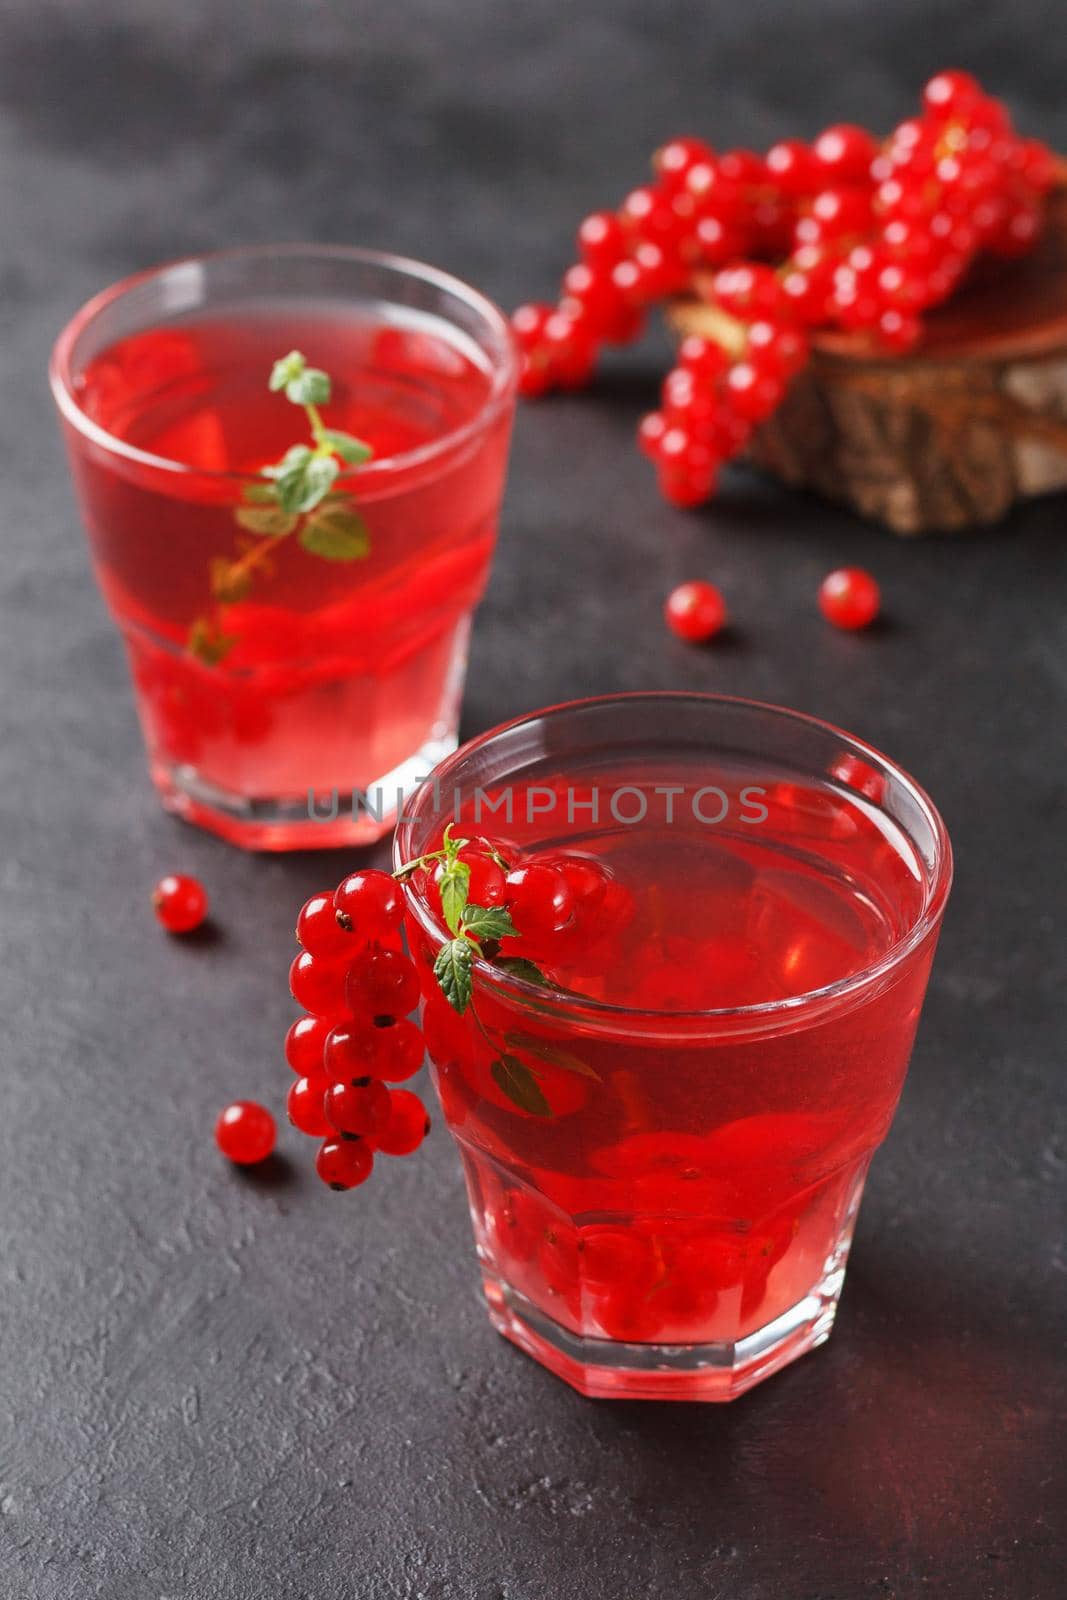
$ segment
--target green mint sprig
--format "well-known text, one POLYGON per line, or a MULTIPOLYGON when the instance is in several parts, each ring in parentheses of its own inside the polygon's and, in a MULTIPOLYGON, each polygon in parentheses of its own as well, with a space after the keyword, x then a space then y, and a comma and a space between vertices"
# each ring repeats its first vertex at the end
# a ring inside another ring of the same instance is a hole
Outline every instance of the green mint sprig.
MULTIPOLYGON (((536 1117, 552 1117, 553 1111, 542 1086, 545 1065, 600 1082, 598 1075, 586 1062, 547 1041, 518 1031, 503 1033, 485 1024, 474 1005, 473 967, 476 957, 488 960, 501 971, 547 989, 552 986, 540 967, 527 957, 500 955, 499 940, 521 937, 505 907, 476 905, 468 900, 471 870, 460 854, 472 841, 453 836, 451 823, 444 830, 441 848, 408 862, 393 874, 403 883, 420 869, 434 869, 444 920, 452 938, 444 942, 434 962, 434 975, 442 995, 459 1015, 469 1014, 494 1053, 488 1070, 498 1088, 516 1107, 536 1117)), ((505 873, 510 865, 488 840, 479 841, 505 873)))
POLYGON ((312 442, 293 444, 276 463, 262 469, 261 480, 246 485, 243 504, 233 513, 236 524, 253 538, 234 559, 215 558, 208 569, 213 611, 194 620, 187 641, 189 651, 209 666, 219 663, 239 641, 226 631, 220 608, 244 600, 252 589, 255 573, 269 570, 273 544, 292 535, 308 554, 336 563, 365 559, 370 550, 370 532, 348 497, 333 487, 344 465, 358 467, 373 457, 372 446, 354 435, 325 426, 320 409, 331 399, 331 380, 326 372, 309 366, 302 352, 294 350, 273 364, 268 387, 304 411, 312 442))

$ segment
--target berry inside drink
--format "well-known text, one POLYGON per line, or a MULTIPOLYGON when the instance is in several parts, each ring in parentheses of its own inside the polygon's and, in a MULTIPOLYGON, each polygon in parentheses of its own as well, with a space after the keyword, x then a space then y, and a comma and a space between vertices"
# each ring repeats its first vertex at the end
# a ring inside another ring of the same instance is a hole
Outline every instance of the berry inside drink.
MULTIPOLYGON (((813 781, 774 767, 651 760, 538 773, 534 784, 509 785, 511 817, 503 821, 503 790, 483 789, 478 820, 467 800, 453 831, 468 837, 488 833, 516 877, 515 862, 555 868, 568 886, 567 922, 501 941, 492 961, 532 960, 549 987, 528 990, 476 973, 471 1006, 460 1016, 432 986, 435 945, 425 915, 411 916, 410 942, 428 994, 423 1025, 444 1112, 462 1152, 490 1308, 498 1328, 588 1394, 729 1398, 828 1334, 868 1162, 887 1131, 901 1090, 933 950, 928 938, 882 982, 863 982, 920 920, 929 892, 929 873, 908 836, 880 807, 885 778, 860 760, 842 755, 836 775, 813 781)), ((433 893, 417 874, 412 889, 433 907, 433 893)))
POLYGON ((88 352, 71 351, 70 391, 83 422, 67 434, 100 584, 128 648, 152 770, 168 805, 242 843, 270 848, 358 841, 381 835, 395 810, 397 793, 454 746, 469 619, 487 580, 505 468, 510 411, 494 362, 475 336, 431 312, 366 301, 288 294, 200 306, 108 342, 93 331, 88 352), (324 427, 362 440, 372 453, 365 465, 338 461, 336 481, 308 537, 310 518, 261 510, 266 472, 309 436, 303 412, 267 386, 273 364, 292 349, 329 374, 332 392, 317 416, 324 427), (83 435, 104 429, 110 449, 83 435))

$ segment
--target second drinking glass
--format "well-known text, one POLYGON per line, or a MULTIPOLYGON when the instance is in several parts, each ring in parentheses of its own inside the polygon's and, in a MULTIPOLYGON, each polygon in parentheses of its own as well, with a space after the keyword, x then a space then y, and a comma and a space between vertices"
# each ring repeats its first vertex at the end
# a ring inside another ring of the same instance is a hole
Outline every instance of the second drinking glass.
POLYGON ((399 797, 455 746, 470 619, 487 581, 503 488, 516 382, 515 354, 506 320, 490 302, 458 281, 417 263, 353 249, 286 246, 237 250, 171 264, 136 276, 102 293, 79 312, 57 342, 50 372, 100 585, 128 651, 152 775, 166 807, 246 847, 276 849, 369 842, 390 827, 399 797), (317 472, 333 475, 326 494, 305 511, 298 491, 278 504, 279 466, 304 463, 321 443, 306 498, 313 499, 317 472), (322 382, 269 389, 273 364, 294 350, 331 378, 328 402, 315 403, 322 382))

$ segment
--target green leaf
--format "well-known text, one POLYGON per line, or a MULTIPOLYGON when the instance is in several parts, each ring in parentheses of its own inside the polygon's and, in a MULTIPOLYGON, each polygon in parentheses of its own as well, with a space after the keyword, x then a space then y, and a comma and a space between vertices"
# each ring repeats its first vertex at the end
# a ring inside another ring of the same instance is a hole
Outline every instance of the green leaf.
POLYGON ((472 969, 474 954, 474 948, 466 938, 457 938, 445 944, 439 952, 434 965, 434 975, 445 998, 452 1007, 462 1016, 470 1002, 472 989, 472 969))
POLYGON ((438 884, 445 922, 452 934, 458 935, 466 907, 471 873, 469 864, 456 858, 447 861, 443 866, 438 884))
POLYGON ((454 824, 451 822, 446 825, 442 837, 443 856, 446 861, 450 861, 456 858, 462 850, 470 843, 469 839, 453 837, 452 830, 454 824))
POLYGON ((310 461, 314 453, 309 445, 302 443, 298 443, 289 447, 275 468, 267 469, 274 477, 280 476, 282 470, 288 467, 305 464, 310 461))
POLYGON ((290 379, 285 385, 286 398, 292 403, 303 406, 319 406, 329 403, 331 392, 331 384, 329 376, 323 370, 305 367, 301 371, 290 379))
POLYGON ((238 525, 251 532, 270 537, 283 537, 292 532, 298 521, 296 514, 285 511, 280 506, 268 507, 259 508, 255 507, 241 507, 234 511, 234 518, 238 525))
POLYGON ((494 965, 507 974, 545 989, 553 987, 546 976, 534 962, 525 957, 505 957, 496 959, 494 965))
POLYGON ((507 909, 501 906, 485 907, 474 905, 467 905, 463 915, 463 929, 479 940, 498 940, 502 938, 517 936, 518 932, 507 909))
POLYGON ((349 465, 360 465, 372 458, 374 452, 372 447, 362 439, 342 431, 333 429, 323 429, 319 438, 349 465))
POLYGON ((277 491, 275 483, 267 478, 247 484, 243 490, 243 498, 248 504, 256 505, 277 504, 277 491))
POLYGON ((286 512, 304 513, 311 511, 325 497, 340 470, 337 461, 330 457, 316 455, 305 447, 298 447, 287 453, 286 463, 277 470, 276 481, 279 503, 286 512))
POLYGON ((238 642, 237 636, 225 633, 209 619, 199 618, 191 626, 187 641, 187 647, 190 653, 205 664, 211 666, 216 665, 226 657, 238 642))
POLYGON ((293 350, 285 357, 274 362, 269 380, 269 388, 273 393, 284 389, 304 371, 306 366, 306 359, 300 351, 293 350))
POLYGON ((310 553, 327 560, 342 562, 363 559, 370 553, 370 536, 365 524, 358 514, 341 506, 320 506, 306 521, 300 531, 299 540, 302 547, 310 553))
POLYGON ((516 1031, 505 1034, 506 1042, 513 1047, 561 1069, 598 1082, 602 1081, 595 1070, 575 1055, 547 1041, 516 1031))
POLYGON ((501 1090, 516 1106, 530 1114, 540 1117, 551 1117, 553 1113, 532 1071, 516 1056, 505 1053, 491 1063, 490 1070, 493 1080, 501 1090))

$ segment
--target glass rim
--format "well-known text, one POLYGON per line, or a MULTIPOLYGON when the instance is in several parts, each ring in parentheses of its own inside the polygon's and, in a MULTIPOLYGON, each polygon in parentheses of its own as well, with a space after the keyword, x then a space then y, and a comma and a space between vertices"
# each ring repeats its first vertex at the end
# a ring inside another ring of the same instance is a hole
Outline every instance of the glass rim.
MULTIPOLYGON (((622 692, 579 698, 515 717, 473 738, 440 763, 404 806, 393 836, 394 870, 412 857, 405 846, 420 815, 420 798, 442 784, 476 752, 521 726, 595 707, 650 702, 678 702, 730 706, 770 715, 845 740, 850 752, 874 760, 901 782, 930 825, 934 844, 934 863, 924 905, 912 925, 897 937, 876 961, 830 984, 781 999, 738 1006, 669 1011, 621 1005, 534 984, 506 972, 483 958, 475 957, 474 970, 489 988, 542 1012, 565 1013, 592 1023, 657 1023, 672 1031, 702 1024, 793 1021, 843 1002, 889 977, 937 926, 945 907, 953 876, 952 848, 944 821, 929 795, 909 773, 875 747, 826 720, 768 702, 742 697, 691 691, 660 690, 622 692)), ((408 881, 402 885, 406 900, 422 928, 439 942, 452 937, 408 881)))
POLYGON ((500 337, 505 359, 491 361, 491 389, 476 414, 451 430, 409 450, 374 458, 353 470, 342 470, 338 479, 371 483, 422 465, 457 448, 479 434, 494 421, 517 391, 519 365, 518 354, 507 316, 491 299, 456 276, 417 260, 390 252, 355 246, 292 242, 234 246, 176 258, 136 271, 97 292, 76 311, 57 336, 49 360, 48 375, 53 398, 63 418, 82 435, 111 454, 152 470, 236 485, 258 480, 260 474, 199 467, 139 448, 109 431, 87 415, 75 394, 70 361, 78 338, 104 311, 140 286, 170 273, 205 263, 256 258, 303 257, 330 259, 393 270, 456 296, 474 310, 500 337))

